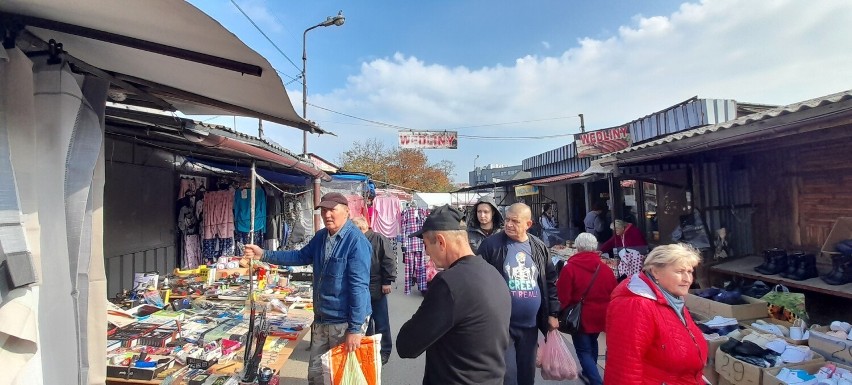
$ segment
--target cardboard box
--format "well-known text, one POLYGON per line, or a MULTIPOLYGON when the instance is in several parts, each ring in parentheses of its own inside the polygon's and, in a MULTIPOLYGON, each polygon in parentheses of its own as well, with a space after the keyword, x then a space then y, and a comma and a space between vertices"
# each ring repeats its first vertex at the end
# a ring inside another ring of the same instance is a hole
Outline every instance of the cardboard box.
POLYGON ((831 252, 831 253, 836 252, 836 244, 840 241, 848 239, 852 239, 852 217, 839 217, 832 228, 826 240, 822 246, 821 250, 823 254, 831 252))
POLYGON ((762 300, 746 296, 741 297, 748 303, 741 305, 730 305, 697 296, 689 292, 685 297, 685 303, 688 310, 706 315, 711 318, 717 315, 730 318, 735 318, 740 321, 745 320, 764 318, 768 317, 768 303, 762 300))
MULTIPOLYGON (((734 384, 741 385, 762 385, 763 376, 765 368, 759 367, 740 360, 720 350, 717 349, 715 367, 721 378, 723 378, 734 384)), ((795 364, 788 364, 781 366, 784 367, 794 365, 818 363, 822 364, 826 361, 823 357, 817 354, 815 359, 795 364)))
POLYGON ((852 341, 845 339, 841 339, 825 334, 825 332, 829 331, 828 327, 815 327, 810 329, 810 336, 808 340, 808 344, 812 350, 824 356, 826 360, 852 366, 852 341))
MULTIPOLYGON (((764 377, 762 385, 787 385, 787 383, 782 381, 776 377, 782 368, 770 368, 764 370, 764 377)), ((807 371, 810 374, 816 374, 827 362, 809 362, 800 364, 785 366, 790 369, 799 369, 807 371)), ((852 367, 840 364, 834 364, 839 368, 850 370, 852 370, 852 367)))
MULTIPOLYGON (((763 321, 784 327, 788 330, 794 325, 788 321, 777 320, 773 318, 765 318, 760 320, 763 321)), ((739 321, 739 325, 746 329, 750 330, 754 330, 761 333, 768 334, 772 334, 767 332, 760 329, 755 328, 750 325, 758 320, 739 321)), ((782 337, 787 343, 795 345, 807 345, 809 340, 796 340, 786 337, 782 337)))

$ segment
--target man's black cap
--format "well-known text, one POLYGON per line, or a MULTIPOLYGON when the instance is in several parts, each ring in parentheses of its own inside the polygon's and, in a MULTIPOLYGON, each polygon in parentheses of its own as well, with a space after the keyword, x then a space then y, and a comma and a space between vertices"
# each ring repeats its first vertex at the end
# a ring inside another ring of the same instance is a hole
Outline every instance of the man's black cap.
POLYGON ((422 238, 424 233, 430 231, 441 231, 464 230, 462 223, 464 219, 464 214, 460 210, 449 205, 443 205, 431 211, 420 230, 408 236, 413 237, 422 238))

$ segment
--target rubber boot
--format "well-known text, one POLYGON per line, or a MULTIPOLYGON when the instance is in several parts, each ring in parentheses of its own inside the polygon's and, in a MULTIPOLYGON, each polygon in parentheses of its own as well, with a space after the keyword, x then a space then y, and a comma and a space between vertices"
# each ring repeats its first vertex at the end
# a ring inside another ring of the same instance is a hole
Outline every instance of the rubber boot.
POLYGON ((793 274, 788 278, 799 281, 810 279, 818 276, 818 272, 816 266, 816 259, 815 255, 811 254, 802 255, 799 259, 798 266, 794 274, 793 274))
POLYGON ((782 249, 777 248, 773 248, 769 249, 763 251, 764 260, 763 264, 754 268, 758 273, 770 275, 773 274, 777 274, 777 272, 770 272, 776 270, 775 263, 777 256, 782 255, 786 256, 786 251, 782 249))
POLYGON ((841 285, 852 282, 852 255, 832 255, 832 263, 837 265, 829 275, 822 277, 823 281, 830 285, 841 285))
POLYGON ((779 274, 785 278, 791 278, 796 275, 797 270, 799 269, 802 262, 804 256, 804 252, 796 251, 798 252, 793 252, 787 255, 787 268, 779 274))

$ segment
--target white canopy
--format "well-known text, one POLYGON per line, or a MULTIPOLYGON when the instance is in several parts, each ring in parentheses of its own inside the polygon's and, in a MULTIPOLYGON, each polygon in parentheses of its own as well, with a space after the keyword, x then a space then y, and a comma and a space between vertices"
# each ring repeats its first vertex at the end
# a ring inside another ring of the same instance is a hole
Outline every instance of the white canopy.
POLYGON ((129 91, 131 98, 139 91, 143 100, 159 99, 186 114, 214 114, 250 116, 314 132, 323 131, 297 115, 278 75, 269 62, 212 18, 185 1, 121 1, 105 0, 67 1, 43 0, 3 0, 0 5, 4 18, 11 18, 26 26, 26 30, 45 42, 55 39, 69 55, 114 76, 112 84, 124 88, 122 82, 136 88, 129 91))

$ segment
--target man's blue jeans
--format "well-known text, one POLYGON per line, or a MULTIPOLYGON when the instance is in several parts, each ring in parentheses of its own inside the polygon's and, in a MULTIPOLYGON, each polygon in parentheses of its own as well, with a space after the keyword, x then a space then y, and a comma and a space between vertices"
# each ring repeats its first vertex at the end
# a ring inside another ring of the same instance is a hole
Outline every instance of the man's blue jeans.
POLYGON ((598 350, 598 339, 599 333, 585 334, 587 333, 576 333, 572 335, 573 343, 583 374, 589 381, 589 385, 602 385, 603 381, 601 377, 597 366, 598 350))
POLYGON ((511 327, 509 329, 510 339, 505 356, 506 368, 506 372, 504 376, 504 385, 533 385, 535 381, 535 375, 536 371, 535 364, 539 330, 534 326, 529 328, 511 327))
POLYGON ((372 306, 372 313, 371 320, 368 327, 367 335, 382 334, 381 343, 381 350, 380 350, 382 357, 388 357, 392 350, 392 340, 391 329, 389 321, 387 295, 381 295, 380 298, 371 302, 372 306))

